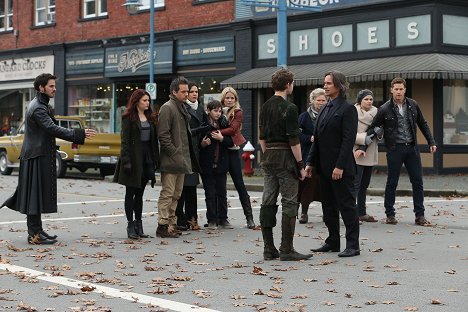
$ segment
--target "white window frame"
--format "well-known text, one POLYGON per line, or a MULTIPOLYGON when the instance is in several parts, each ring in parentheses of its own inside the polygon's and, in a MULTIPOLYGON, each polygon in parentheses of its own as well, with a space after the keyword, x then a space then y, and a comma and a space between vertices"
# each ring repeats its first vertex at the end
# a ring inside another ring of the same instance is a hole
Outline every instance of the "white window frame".
POLYGON ((44 0, 45 2, 45 6, 43 7, 38 7, 38 4, 39 0, 35 0, 35 25, 38 26, 50 24, 55 23, 55 0, 44 0), (40 21, 39 18, 39 13, 42 13, 42 11, 46 11, 46 15, 47 19, 46 21, 40 21))
POLYGON ((139 10, 148 10, 150 9, 150 5, 151 1, 154 1, 154 8, 160 8, 165 6, 165 0, 140 0, 140 3, 143 5, 139 7, 139 10))
POLYGON ((107 8, 108 1, 106 0, 83 0, 83 18, 93 18, 102 16, 106 16, 108 15, 107 8), (95 4, 96 12, 92 14, 88 14, 86 11, 88 2, 89 3, 93 3, 91 2, 95 2, 95 4), (103 11, 103 2, 106 2, 106 11, 103 11))
POLYGON ((4 27, 2 27, 1 26, 0 31, 6 31, 13 30, 12 20, 13 18, 13 1, 11 0, 3 0, 4 2, 4 14, 2 14, 0 15, 0 19, 3 19, 4 21, 4 27))

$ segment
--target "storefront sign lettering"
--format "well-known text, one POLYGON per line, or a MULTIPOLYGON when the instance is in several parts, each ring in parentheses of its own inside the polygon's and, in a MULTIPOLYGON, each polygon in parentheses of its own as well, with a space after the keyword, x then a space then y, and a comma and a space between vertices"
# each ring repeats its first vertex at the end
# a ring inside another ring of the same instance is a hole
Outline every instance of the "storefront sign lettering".
MULTIPOLYGON (((362 23, 358 23, 355 31, 353 31, 352 25, 345 25, 322 28, 322 54, 341 52, 349 52, 353 51, 352 41, 355 35, 358 43, 357 51, 382 48, 388 48, 390 45, 390 28, 388 20, 377 21, 362 23)), ((397 19, 395 28, 397 46, 404 45, 414 45, 430 43, 430 36, 431 28, 426 26, 430 24, 430 15, 419 16, 397 19)), ((318 53, 318 29, 305 29, 290 32, 290 56, 298 56, 313 55, 318 53)), ((277 36, 275 32, 268 34, 263 34, 258 36, 258 59, 268 59, 275 58, 277 54, 277 36)))
POLYGON ((0 60, 0 81, 20 80, 27 79, 33 79, 42 73, 47 72, 53 73, 54 65, 54 56, 45 56, 43 57, 19 58, 12 58, 0 60))
POLYGON ((66 54, 66 74, 69 75, 79 74, 94 73, 98 73, 102 74, 104 67, 104 49, 93 49, 95 50, 90 50, 75 52, 70 52, 66 54))
POLYGON ((212 64, 229 62, 233 62, 235 53, 234 44, 234 36, 228 36, 226 37, 215 37, 202 40, 198 38, 196 39, 178 40, 176 44, 177 53, 176 54, 178 66, 183 66, 197 64, 197 65, 204 64, 212 64))
MULTIPOLYGON (((133 49, 128 52, 122 53, 118 58, 120 59, 117 70, 120 72, 127 70, 131 70, 132 73, 135 73, 138 69, 147 64, 149 64, 150 60, 151 53, 149 47, 147 50, 139 49, 133 49)), ((156 51, 154 51, 154 59, 156 59, 156 51)))
MULTIPOLYGON (((149 73, 149 67, 151 56, 150 48, 148 44, 141 44, 139 45, 123 47, 107 48, 105 52, 105 76, 111 77, 131 75, 145 75, 149 73)), ((156 73, 172 73, 173 69, 173 63, 172 59, 173 49, 173 43, 172 42, 158 42, 154 48, 154 69, 156 73)))

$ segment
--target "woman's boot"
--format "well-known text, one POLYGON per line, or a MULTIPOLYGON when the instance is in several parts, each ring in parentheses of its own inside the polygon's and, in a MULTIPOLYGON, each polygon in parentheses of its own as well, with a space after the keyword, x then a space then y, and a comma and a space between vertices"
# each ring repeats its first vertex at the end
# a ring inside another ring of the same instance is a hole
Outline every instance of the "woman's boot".
POLYGON ((247 228, 252 229, 254 229, 256 226, 253 217, 253 213, 251 205, 250 196, 246 195, 239 197, 246 219, 247 223, 247 228))
POLYGON ((136 231, 136 222, 134 221, 129 221, 128 223, 127 230, 127 234, 128 238, 133 239, 138 239, 139 237, 136 231))
POLYGON ((145 234, 144 235, 143 229, 142 220, 137 220, 135 221, 136 231, 137 235, 141 238, 147 238, 150 236, 145 234))

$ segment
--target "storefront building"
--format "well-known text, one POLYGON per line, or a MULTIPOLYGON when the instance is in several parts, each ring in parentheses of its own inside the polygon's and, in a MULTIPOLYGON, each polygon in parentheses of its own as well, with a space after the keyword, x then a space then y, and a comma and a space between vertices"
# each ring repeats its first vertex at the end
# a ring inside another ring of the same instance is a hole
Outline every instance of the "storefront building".
MULTIPOLYGON (((322 85, 324 74, 331 70, 339 70, 346 75, 351 86, 347 98, 353 103, 359 90, 365 88, 373 90, 376 106, 380 105, 389 99, 390 80, 399 75, 407 80, 407 96, 414 98, 418 102, 438 144, 438 153, 430 154, 426 141, 419 131, 418 135, 424 170, 430 172, 468 172, 468 138, 468 44, 468 2, 459 0, 447 1, 387 1, 383 0, 365 1, 291 1, 287 3, 322 5, 322 12, 288 15, 288 67, 296 74, 294 95, 290 98, 303 112, 306 108, 308 95, 313 89, 322 85)), ((271 74, 275 71, 278 50, 275 12, 265 8, 246 7, 241 1, 236 1, 237 30, 236 37, 236 76, 222 82, 222 86, 230 86, 242 90, 243 102, 252 103, 251 114, 254 121, 247 134, 253 137, 253 142, 258 143, 257 119, 261 104, 273 94, 270 85, 271 74)), ((379 165, 386 166, 383 145, 379 165)))

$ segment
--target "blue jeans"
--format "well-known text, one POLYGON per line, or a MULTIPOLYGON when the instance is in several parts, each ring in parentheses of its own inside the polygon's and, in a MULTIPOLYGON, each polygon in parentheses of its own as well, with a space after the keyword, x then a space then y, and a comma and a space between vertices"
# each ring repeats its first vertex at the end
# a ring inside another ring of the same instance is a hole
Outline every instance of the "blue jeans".
POLYGON ((395 194, 399 179, 402 165, 404 164, 409 176, 412 186, 415 217, 423 216, 425 209, 423 203, 424 197, 421 160, 418 145, 412 145, 396 144, 396 149, 387 151, 387 158, 388 174, 385 192, 384 207, 385 205, 385 212, 387 216, 395 216, 395 210, 394 206, 395 200, 395 194))

